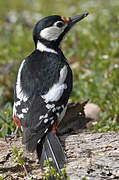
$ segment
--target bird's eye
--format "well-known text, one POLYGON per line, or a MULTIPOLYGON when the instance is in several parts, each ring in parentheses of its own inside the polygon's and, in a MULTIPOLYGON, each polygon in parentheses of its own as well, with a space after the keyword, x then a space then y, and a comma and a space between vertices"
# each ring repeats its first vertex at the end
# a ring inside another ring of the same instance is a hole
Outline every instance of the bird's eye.
POLYGON ((65 23, 61 21, 60 21, 55 24, 55 25, 60 28, 64 26, 65 23))

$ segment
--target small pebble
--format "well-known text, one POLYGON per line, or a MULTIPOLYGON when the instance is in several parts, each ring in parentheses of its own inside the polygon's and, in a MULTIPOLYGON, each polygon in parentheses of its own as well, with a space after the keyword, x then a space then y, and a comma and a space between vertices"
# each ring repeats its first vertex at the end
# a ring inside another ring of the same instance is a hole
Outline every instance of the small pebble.
POLYGON ((99 118, 99 114, 101 111, 100 107, 98 105, 91 103, 89 103, 85 105, 84 110, 85 114, 87 118, 90 118, 94 120, 98 120, 99 118))

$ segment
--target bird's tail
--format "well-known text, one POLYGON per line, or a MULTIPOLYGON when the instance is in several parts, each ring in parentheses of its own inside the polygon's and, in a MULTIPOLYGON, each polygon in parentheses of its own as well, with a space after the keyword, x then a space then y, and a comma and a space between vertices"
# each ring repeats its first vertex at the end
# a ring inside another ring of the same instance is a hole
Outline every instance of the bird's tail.
MULTIPOLYGON (((41 168, 43 169, 44 165, 44 160, 48 161, 49 158, 53 159, 52 160, 50 164, 61 176, 61 169, 65 167, 64 166, 66 163, 66 157, 65 155, 62 147, 57 136, 51 131, 45 136, 45 138, 37 144, 37 153, 40 163, 41 168)), ((55 178, 51 177, 49 178, 53 179, 55 178)))

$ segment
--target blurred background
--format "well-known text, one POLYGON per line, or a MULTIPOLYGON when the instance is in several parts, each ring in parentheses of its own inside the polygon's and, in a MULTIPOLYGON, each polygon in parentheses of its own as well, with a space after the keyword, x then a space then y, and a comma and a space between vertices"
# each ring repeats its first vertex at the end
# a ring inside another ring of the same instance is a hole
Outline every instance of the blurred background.
POLYGON ((0 3, 0 137, 3 137, 7 133, 14 131, 14 123, 12 119, 13 91, 14 83, 16 72, 22 60, 34 50, 34 44, 32 38, 32 34, 33 28, 37 21, 45 16, 57 14, 59 15, 70 16, 76 15, 80 13, 89 12, 89 16, 76 25, 68 34, 62 44, 63 51, 68 60, 73 71, 74 79, 74 88, 71 96, 71 100, 76 101, 82 101, 87 98, 89 98, 91 103, 97 104, 101 109, 100 115, 96 121, 92 123, 91 129, 100 132, 114 130, 119 130, 119 53, 119 0, 54 0, 46 0, 48 1, 40 0, 1 0, 0 3))

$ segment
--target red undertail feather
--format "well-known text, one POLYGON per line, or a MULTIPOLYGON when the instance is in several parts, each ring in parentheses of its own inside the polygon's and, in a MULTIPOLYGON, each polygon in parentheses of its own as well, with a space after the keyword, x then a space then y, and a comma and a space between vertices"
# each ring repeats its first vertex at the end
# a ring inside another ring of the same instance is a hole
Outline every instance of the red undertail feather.
POLYGON ((53 125, 53 126, 52 130, 55 135, 56 132, 56 125, 57 127, 56 121, 53 125))
POLYGON ((14 115, 13 119, 15 122, 16 126, 20 127, 18 128, 21 129, 21 125, 19 119, 15 116, 14 115))

